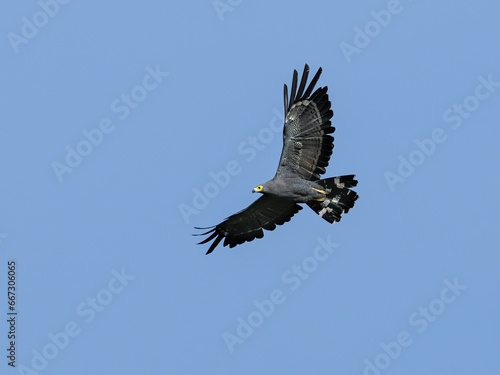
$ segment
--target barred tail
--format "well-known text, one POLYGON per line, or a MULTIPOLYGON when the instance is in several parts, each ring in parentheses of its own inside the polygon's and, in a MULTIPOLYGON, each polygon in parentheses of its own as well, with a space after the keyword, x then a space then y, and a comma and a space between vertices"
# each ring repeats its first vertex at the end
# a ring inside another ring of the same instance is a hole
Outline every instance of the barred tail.
POLYGON ((358 194, 348 188, 356 186, 358 182, 355 178, 355 175, 347 175, 343 176, 323 179, 324 180, 314 181, 324 187, 326 192, 326 197, 324 201, 311 201, 307 203, 309 207, 315 211, 318 215, 330 223, 333 223, 341 220, 341 215, 348 212, 350 208, 354 207, 355 202, 358 198, 358 194))

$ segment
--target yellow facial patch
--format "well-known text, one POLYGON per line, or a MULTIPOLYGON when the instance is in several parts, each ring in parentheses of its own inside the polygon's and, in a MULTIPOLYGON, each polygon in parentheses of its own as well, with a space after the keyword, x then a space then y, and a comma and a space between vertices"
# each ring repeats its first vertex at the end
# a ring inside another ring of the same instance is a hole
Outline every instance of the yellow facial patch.
POLYGON ((264 186, 260 185, 256 187, 253 189, 256 191, 261 191, 263 187, 264 186))

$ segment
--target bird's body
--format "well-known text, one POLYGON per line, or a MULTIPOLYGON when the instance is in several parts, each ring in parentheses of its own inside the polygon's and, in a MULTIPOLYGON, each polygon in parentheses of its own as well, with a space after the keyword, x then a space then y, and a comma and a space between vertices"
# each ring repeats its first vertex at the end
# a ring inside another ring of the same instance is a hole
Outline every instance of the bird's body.
POLYGON ((244 242, 263 237, 263 229, 274 230, 276 226, 285 223, 302 208, 298 203, 305 203, 319 215, 330 223, 341 220, 341 215, 353 207, 358 195, 348 188, 356 186, 357 182, 352 175, 321 179, 321 174, 325 174, 333 148, 333 138, 330 134, 335 131, 330 120, 333 115, 327 93, 327 86, 312 92, 321 72, 320 68, 305 91, 309 68, 306 64, 299 88, 297 92, 297 71, 294 71, 290 100, 288 100, 288 87, 284 85, 285 121, 283 136, 283 148, 277 172, 273 179, 253 189, 253 191, 264 195, 248 207, 229 217, 221 223, 202 234, 211 234, 200 245, 214 239, 207 253, 211 253, 221 240, 225 238, 224 244, 233 247, 244 242))
POLYGON ((322 186, 313 181, 301 180, 297 180, 297 178, 292 176, 286 177, 276 177, 262 185, 263 189, 260 192, 264 194, 268 194, 278 196, 282 198, 289 199, 297 203, 306 203, 311 200, 320 199, 324 198, 325 194, 320 192, 322 190, 322 186))

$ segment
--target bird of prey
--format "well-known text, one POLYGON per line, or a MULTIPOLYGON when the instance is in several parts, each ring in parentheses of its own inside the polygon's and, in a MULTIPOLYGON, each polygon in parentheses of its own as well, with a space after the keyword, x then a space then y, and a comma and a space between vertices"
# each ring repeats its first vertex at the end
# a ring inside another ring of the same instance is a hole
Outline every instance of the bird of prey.
POLYGON ((224 238, 223 246, 232 247, 264 236, 263 229, 272 230, 290 220, 302 207, 298 203, 305 203, 321 217, 330 223, 341 221, 341 215, 353 207, 359 195, 349 188, 358 185, 354 175, 350 175, 321 179, 321 175, 325 173, 333 148, 334 137, 329 135, 335 131, 330 120, 333 116, 326 86, 313 91, 322 71, 320 67, 306 89, 309 68, 306 63, 297 91, 298 73, 294 69, 291 90, 289 99, 287 84, 284 85, 284 112, 283 147, 277 171, 273 179, 256 187, 251 192, 264 194, 248 207, 227 218, 216 226, 195 229, 209 229, 208 231, 197 235, 210 235, 198 244, 203 244, 213 240, 206 254, 210 254, 224 238))

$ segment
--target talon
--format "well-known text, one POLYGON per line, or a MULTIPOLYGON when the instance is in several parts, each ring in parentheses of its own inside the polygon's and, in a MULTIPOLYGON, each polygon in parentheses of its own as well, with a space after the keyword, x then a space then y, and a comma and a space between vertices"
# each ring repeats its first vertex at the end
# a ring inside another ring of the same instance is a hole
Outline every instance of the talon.
POLYGON ((321 202, 325 200, 325 197, 321 197, 323 198, 313 199, 316 201, 320 201, 321 202))
MULTIPOLYGON (((312 189, 320 193, 325 194, 326 194, 326 191, 322 190, 316 189, 312 187, 312 189)), ((324 198, 323 199, 324 201, 324 198)))

